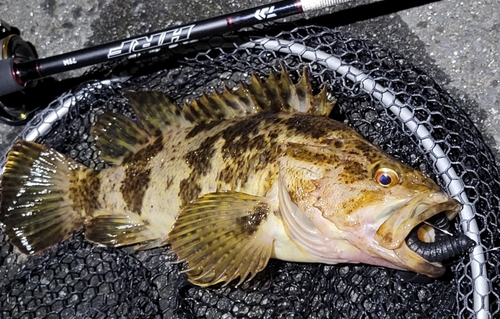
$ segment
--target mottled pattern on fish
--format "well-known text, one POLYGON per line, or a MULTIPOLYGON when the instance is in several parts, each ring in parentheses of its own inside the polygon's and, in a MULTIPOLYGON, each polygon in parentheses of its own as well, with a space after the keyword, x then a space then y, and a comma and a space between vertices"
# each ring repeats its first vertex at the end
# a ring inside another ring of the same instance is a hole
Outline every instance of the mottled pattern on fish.
POLYGON ((306 71, 297 84, 293 84, 287 72, 283 71, 279 77, 272 73, 265 82, 254 76, 237 90, 205 95, 180 109, 160 92, 126 92, 137 115, 137 123, 120 114, 103 113, 92 130, 102 159, 114 165, 97 173, 42 145, 20 141, 12 148, 2 181, 3 190, 0 219, 13 243, 24 253, 38 253, 86 225, 85 235, 88 240, 107 246, 135 245, 144 249, 170 244, 174 252, 190 265, 187 272, 190 281, 199 285, 250 279, 265 267, 271 257, 290 261, 335 263, 344 262, 360 262, 416 271, 433 277, 441 275, 445 269, 439 264, 428 262, 407 247, 405 240, 411 229, 441 211, 446 211, 451 219, 461 206, 443 193, 435 183, 421 173, 397 161, 366 141, 346 125, 327 118, 333 106, 326 98, 326 88, 314 96, 306 71))
MULTIPOLYGON (((85 198, 97 198, 91 203, 83 202, 81 209, 91 216, 100 210, 132 212, 141 215, 145 220, 165 219, 165 214, 170 215, 171 225, 181 208, 202 195, 215 192, 230 191, 241 192, 265 197, 277 179, 279 167, 279 158, 288 155, 300 161, 306 161, 318 166, 336 164, 341 182, 351 183, 368 177, 368 171, 357 162, 344 158, 340 159, 335 153, 322 153, 319 147, 313 150, 301 145, 333 145, 341 150, 346 128, 348 135, 353 134, 344 124, 321 117, 298 113, 263 113, 240 119, 223 120, 186 128, 165 131, 137 152, 125 157, 121 166, 107 169, 97 173, 90 171, 86 180, 81 180, 81 186, 73 188, 70 194, 79 194, 85 198), (287 145, 294 145, 291 149, 287 145)), ((366 162, 377 159, 380 155, 377 149, 350 143, 353 149, 346 152, 355 157, 364 156, 366 162)), ((359 136, 360 144, 366 143, 359 136)), ((171 227, 166 227, 166 233, 171 227)))

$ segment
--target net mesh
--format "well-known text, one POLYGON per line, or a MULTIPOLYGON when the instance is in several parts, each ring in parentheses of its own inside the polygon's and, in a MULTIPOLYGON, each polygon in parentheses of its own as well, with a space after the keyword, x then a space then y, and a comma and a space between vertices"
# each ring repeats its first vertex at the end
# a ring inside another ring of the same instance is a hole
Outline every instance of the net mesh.
MULTIPOLYGON (((326 68, 321 58, 305 59, 302 54, 280 53, 275 50, 237 45, 254 38, 285 39, 339 57, 347 67, 359 69, 393 92, 429 130, 435 142, 451 160, 454 169, 463 181, 466 195, 475 209, 482 245, 486 251, 486 276, 491 282, 488 293, 475 291, 470 266, 472 256, 465 256, 449 262, 447 275, 437 280, 404 280, 400 272, 384 268, 362 265, 342 265, 302 264, 271 260, 268 266, 252 280, 236 288, 234 284, 204 288, 191 285, 182 273, 183 265, 171 262, 175 259, 168 247, 145 251, 97 247, 85 241, 81 233, 39 255, 28 257, 20 255, 9 243, 5 235, 0 232, 0 317, 11 318, 344 318, 474 318, 480 309, 474 307, 474 293, 484 305, 489 297, 489 317, 499 317, 499 255, 493 248, 500 246, 498 211, 500 192, 498 170, 493 157, 476 128, 448 94, 426 74, 410 64, 402 56, 375 43, 350 37, 340 32, 319 26, 281 26, 265 30, 244 32, 227 37, 218 37, 170 50, 147 54, 141 59, 103 65, 95 74, 112 74, 114 79, 84 83, 56 100, 42 113, 36 116, 19 137, 29 139, 35 136, 37 141, 69 155, 89 167, 100 169, 106 167, 98 158, 98 151, 89 132, 98 115, 106 111, 118 112, 134 118, 134 114, 123 95, 126 90, 145 89, 163 91, 178 103, 198 97, 203 91, 220 90, 226 85, 232 87, 253 73, 265 76, 272 70, 278 71, 284 64, 296 80, 305 65, 310 71, 313 85, 317 90, 327 82, 329 94, 339 100, 331 117, 345 121, 372 142, 397 158, 428 174, 445 188, 448 182, 436 173, 436 158, 421 146, 420 139, 402 123, 398 116, 364 90, 359 82, 326 68)), ((462 225, 468 230, 471 226, 467 222, 462 225)))

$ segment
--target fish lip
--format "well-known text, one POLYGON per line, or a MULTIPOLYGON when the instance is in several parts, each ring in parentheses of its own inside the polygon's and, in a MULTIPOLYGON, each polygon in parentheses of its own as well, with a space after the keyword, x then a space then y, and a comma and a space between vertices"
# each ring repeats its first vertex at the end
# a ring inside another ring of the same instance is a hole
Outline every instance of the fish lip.
POLYGON ((375 239, 381 247, 391 250, 399 248, 405 241, 406 237, 410 234, 411 230, 420 225, 421 223, 438 214, 444 212, 449 220, 453 219, 458 213, 462 209, 462 205, 457 200, 450 197, 441 191, 429 194, 421 194, 413 198, 400 206, 398 211, 388 218, 378 229, 375 234, 375 239))
POLYGON ((394 250, 395 254, 399 259, 399 261, 402 265, 403 269, 409 270, 419 274, 425 275, 432 278, 436 278, 441 276, 445 273, 446 269, 441 262, 431 262, 427 260, 415 252, 404 242, 398 248, 394 250))

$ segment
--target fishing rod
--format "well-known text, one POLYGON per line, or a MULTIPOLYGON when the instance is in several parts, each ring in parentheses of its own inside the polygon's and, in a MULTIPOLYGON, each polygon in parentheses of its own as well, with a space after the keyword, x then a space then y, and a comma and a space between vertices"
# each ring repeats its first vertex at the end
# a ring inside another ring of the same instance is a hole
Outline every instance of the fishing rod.
POLYGON ((11 28, 0 19, 0 37, 3 31, 7 35, 0 39, 0 106, 5 114, 0 114, 0 119, 11 124, 25 122, 28 112, 21 107, 10 108, 5 105, 5 101, 14 93, 36 85, 36 81, 60 73, 108 61, 133 55, 144 51, 148 51, 164 47, 173 47, 185 42, 195 41, 201 38, 222 34, 261 23, 299 14, 305 14, 337 5, 353 1, 354 0, 286 0, 269 4, 192 23, 121 40, 41 59, 38 58, 35 48, 28 42, 22 40, 17 29, 11 28))

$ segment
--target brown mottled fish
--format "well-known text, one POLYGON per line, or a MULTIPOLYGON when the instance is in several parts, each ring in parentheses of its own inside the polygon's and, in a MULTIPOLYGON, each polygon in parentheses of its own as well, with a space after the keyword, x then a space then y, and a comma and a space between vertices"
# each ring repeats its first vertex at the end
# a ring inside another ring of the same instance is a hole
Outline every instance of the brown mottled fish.
POLYGON ((443 275, 444 268, 440 262, 426 259, 409 248, 405 240, 413 229, 418 229, 418 243, 432 243, 435 238, 432 228, 421 226, 423 222, 442 211, 451 220, 462 206, 442 191, 430 178, 385 154, 347 126, 327 117, 334 104, 327 99, 326 88, 315 96, 306 72, 295 85, 286 71, 278 76, 272 73, 265 82, 253 75, 250 84, 242 84, 240 88, 204 96, 180 108, 159 92, 126 92, 137 115, 137 122, 119 114, 103 113, 93 128, 101 159, 115 165, 100 172, 87 168, 68 157, 37 143, 18 140, 9 153, 3 176, 0 219, 11 242, 25 254, 38 253, 56 244, 85 226, 85 236, 89 241, 108 246, 134 245, 142 249, 170 244, 174 252, 190 266, 187 272, 190 281, 198 285, 210 285, 240 278, 241 283, 265 268, 270 258, 299 262, 311 262, 332 264, 358 262, 412 271, 432 277, 443 275))

